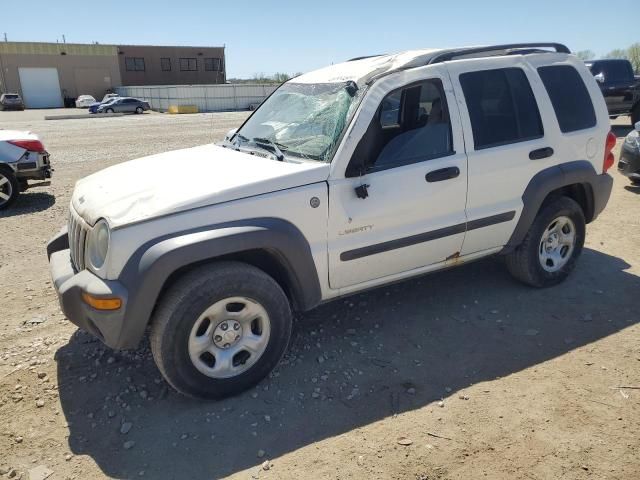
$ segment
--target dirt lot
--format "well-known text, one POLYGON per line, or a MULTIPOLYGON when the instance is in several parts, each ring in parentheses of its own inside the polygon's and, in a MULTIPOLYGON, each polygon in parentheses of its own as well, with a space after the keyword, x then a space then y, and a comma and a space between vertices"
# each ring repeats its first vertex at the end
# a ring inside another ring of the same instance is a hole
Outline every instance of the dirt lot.
MULTIPOLYGON (((611 387, 640 385, 640 329, 638 311, 640 281, 640 190, 616 173, 613 196, 606 211, 588 229, 586 247, 574 276, 555 289, 533 290, 514 282, 495 258, 328 304, 299 317, 289 353, 271 378, 237 398, 211 403, 189 400, 171 391, 160 377, 145 344, 136 352, 113 352, 74 327, 61 315, 49 278, 45 244, 64 222, 74 182, 87 174, 122 161, 157 152, 197 145, 219 139, 246 116, 242 113, 173 116, 154 114, 107 119, 44 121, 40 112, 0 112, 0 128, 30 129, 42 135, 56 168, 52 186, 34 189, 21 197, 14 209, 0 216, 0 470, 8 479, 51 470, 51 479, 124 478, 320 478, 463 479, 476 478, 541 479, 640 479, 640 390, 611 387)), ((166 174, 188 183, 190 173, 177 167, 166 174)), ((627 117, 614 128, 620 138, 629 131, 627 117)))

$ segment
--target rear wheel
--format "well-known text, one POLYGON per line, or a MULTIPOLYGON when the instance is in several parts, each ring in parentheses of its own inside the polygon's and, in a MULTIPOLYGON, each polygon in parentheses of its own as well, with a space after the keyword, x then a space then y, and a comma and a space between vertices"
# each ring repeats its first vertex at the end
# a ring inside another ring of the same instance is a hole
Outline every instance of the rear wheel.
POLYGON ((0 210, 7 208, 15 201, 20 191, 20 186, 13 172, 9 168, 0 166, 0 210))
POLYGON ((141 107, 136 107, 135 113, 138 114, 142 114, 143 112, 143 108, 141 107))
POLYGON ((514 277, 529 285, 537 287, 546 287, 555 285, 563 281, 571 273, 582 250, 585 237, 585 219, 581 207, 573 200, 567 197, 558 197, 544 203, 520 246, 506 257, 507 268, 514 277))
POLYGON ((236 394, 258 383, 275 367, 286 349, 291 332, 292 320, 288 299, 278 284, 264 272, 252 266, 238 262, 223 262, 198 268, 181 277, 166 293, 160 302, 152 321, 150 337, 152 353, 157 366, 167 381, 177 390, 186 395, 203 398, 220 398, 236 394))

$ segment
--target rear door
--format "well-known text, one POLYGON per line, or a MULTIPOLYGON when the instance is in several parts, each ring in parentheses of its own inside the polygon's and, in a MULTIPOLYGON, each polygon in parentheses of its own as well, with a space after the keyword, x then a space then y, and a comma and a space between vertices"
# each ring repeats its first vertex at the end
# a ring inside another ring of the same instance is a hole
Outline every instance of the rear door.
POLYGON ((468 159, 467 232, 461 253, 465 255, 498 248, 506 244, 512 233, 522 210, 522 195, 530 180, 539 171, 556 163, 558 159, 555 155, 558 138, 546 129, 542 119, 554 114, 549 102, 539 98, 540 79, 534 69, 519 57, 488 58, 455 61, 447 63, 460 108, 468 159))

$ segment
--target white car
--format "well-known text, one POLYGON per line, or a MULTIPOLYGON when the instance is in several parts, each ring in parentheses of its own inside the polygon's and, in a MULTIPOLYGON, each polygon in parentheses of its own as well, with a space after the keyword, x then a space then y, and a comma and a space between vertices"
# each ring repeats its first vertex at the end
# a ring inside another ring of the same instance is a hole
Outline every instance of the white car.
POLYGON ((353 60, 305 74, 283 84, 235 131, 230 132, 221 144, 172 151, 116 165, 79 181, 71 198, 69 224, 48 245, 51 273, 64 312, 70 320, 114 348, 135 348, 149 327, 151 351, 162 375, 177 390, 191 396, 214 398, 235 394, 256 384, 272 370, 286 350, 292 327, 292 310, 304 311, 336 298, 492 255, 505 255, 507 268, 518 280, 535 287, 552 287, 565 279, 575 267, 585 241, 585 225, 595 219, 608 202, 613 182, 607 171, 612 167, 615 142, 603 96, 586 66, 561 44, 519 44, 472 48, 420 50, 353 60), (175 166, 199 173, 187 182, 175 182, 175 166))
POLYGON ((93 104, 96 103, 96 99, 93 96, 89 95, 80 95, 75 102, 76 108, 87 108, 93 104))
POLYGON ((28 180, 46 180, 50 178, 52 171, 48 153, 38 136, 31 132, 8 130, 0 130, 0 210, 8 208, 16 199, 21 191, 25 190, 29 187, 28 180))

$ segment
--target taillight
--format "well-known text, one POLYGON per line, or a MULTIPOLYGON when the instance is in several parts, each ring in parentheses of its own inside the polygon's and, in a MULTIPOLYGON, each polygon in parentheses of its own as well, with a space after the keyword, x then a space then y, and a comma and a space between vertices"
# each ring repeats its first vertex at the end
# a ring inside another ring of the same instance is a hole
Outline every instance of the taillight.
POLYGON ((37 140, 13 140, 8 142, 16 146, 33 152, 44 153, 45 149, 41 141, 37 140))
POLYGON ((603 169, 603 173, 605 173, 614 165, 615 161, 614 155, 612 151, 616 144, 617 138, 611 130, 607 136, 606 140, 604 156, 603 169))

